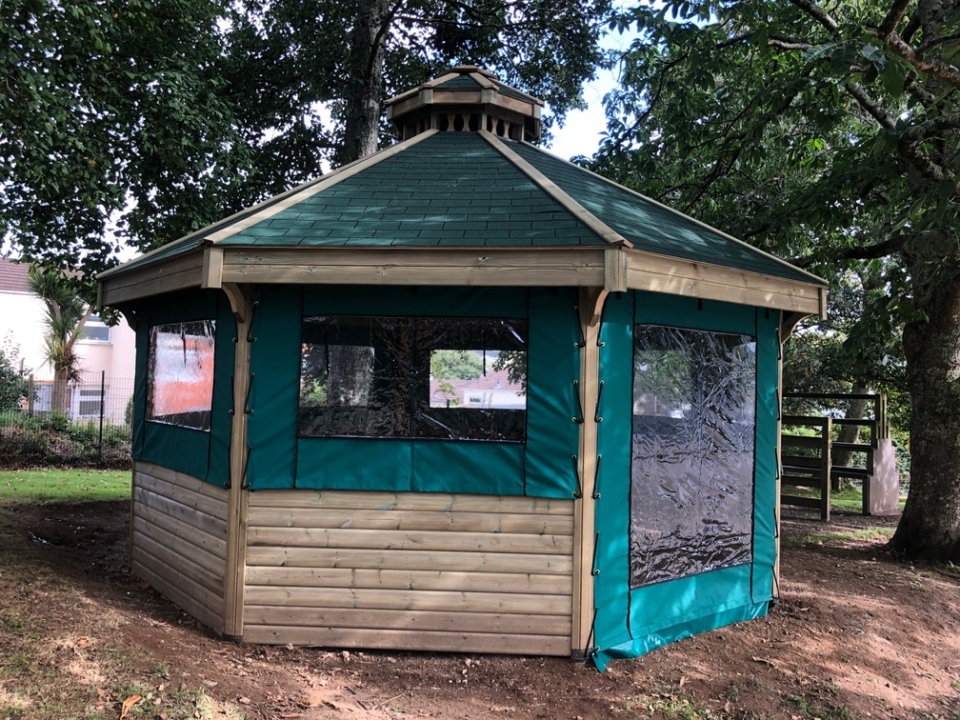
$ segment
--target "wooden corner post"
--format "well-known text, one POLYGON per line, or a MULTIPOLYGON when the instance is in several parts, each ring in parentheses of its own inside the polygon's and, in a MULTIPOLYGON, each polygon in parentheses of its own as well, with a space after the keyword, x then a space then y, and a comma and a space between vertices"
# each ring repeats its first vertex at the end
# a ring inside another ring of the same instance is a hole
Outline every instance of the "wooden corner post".
POLYGON ((243 617, 248 493, 244 492, 245 474, 248 454, 246 401, 250 383, 250 328, 252 320, 253 290, 252 286, 243 286, 225 283, 222 287, 229 300, 236 322, 236 333, 232 420, 229 461, 230 469, 230 485, 228 499, 228 509, 226 563, 224 579, 224 636, 238 640, 243 635, 243 617))
POLYGON ((578 297, 579 319, 584 345, 581 349, 581 364, 579 381, 580 403, 582 412, 577 469, 580 477, 581 497, 576 499, 574 510, 573 585, 571 655, 582 656, 589 653, 594 616, 594 595, 595 511, 594 485, 597 459, 597 424, 595 410, 598 396, 599 374, 599 340, 601 311, 608 292, 602 288, 581 288, 578 297))

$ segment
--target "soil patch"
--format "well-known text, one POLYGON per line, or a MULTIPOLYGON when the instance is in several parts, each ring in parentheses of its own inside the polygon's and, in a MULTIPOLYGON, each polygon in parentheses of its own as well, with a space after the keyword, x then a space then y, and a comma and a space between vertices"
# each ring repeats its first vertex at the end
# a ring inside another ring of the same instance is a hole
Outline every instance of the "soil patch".
POLYGON ((950 567, 908 565, 885 556, 882 549, 897 519, 837 515, 826 525, 798 512, 784 518, 780 601, 767 618, 690 638, 635 660, 613 662, 604 674, 572 660, 525 657, 366 652, 237 645, 216 638, 127 571, 129 504, 125 502, 0 506, 0 718, 119 717, 122 700, 140 695, 127 718, 227 717, 256 719, 291 718, 571 718, 891 718, 960 719, 960 573, 950 567))

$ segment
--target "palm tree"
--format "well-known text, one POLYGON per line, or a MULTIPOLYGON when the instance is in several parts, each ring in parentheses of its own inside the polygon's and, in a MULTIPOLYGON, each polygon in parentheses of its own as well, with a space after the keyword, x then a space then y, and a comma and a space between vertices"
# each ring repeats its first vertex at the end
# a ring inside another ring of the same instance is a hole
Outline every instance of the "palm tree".
POLYGON ((31 266, 28 272, 29 289, 42 300, 46 306, 45 357, 54 367, 54 383, 51 409, 66 413, 70 407, 70 383, 80 380, 80 359, 75 350, 75 346, 92 311, 92 307, 86 304, 62 272, 31 266))

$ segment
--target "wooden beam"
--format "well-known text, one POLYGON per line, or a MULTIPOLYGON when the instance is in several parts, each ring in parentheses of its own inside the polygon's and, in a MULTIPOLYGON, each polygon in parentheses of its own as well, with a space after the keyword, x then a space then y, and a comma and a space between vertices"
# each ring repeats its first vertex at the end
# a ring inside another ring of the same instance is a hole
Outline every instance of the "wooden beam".
POLYGON ((627 257, 627 286, 632 289, 779 309, 808 315, 820 313, 824 288, 814 284, 646 252, 633 249, 624 250, 627 257))
POLYGON ((203 252, 203 262, 202 271, 201 288, 210 288, 215 289, 221 287, 223 270, 223 252, 222 248, 211 246, 207 246, 203 252))
POLYGON ((586 288, 580 290, 578 301, 581 329, 585 344, 581 351, 581 365, 579 383, 581 395, 580 401, 583 414, 578 453, 578 467, 582 496, 575 501, 574 512, 573 579, 571 655, 582 656, 588 653, 594 610, 594 588, 593 563, 595 540, 595 522, 596 502, 594 498, 597 449, 597 424, 594 411, 598 396, 599 374, 599 320, 607 291, 600 288, 586 288))
POLYGON ((792 335, 798 323, 805 318, 810 316, 806 313, 792 312, 781 312, 780 337, 781 343, 785 343, 792 335))
POLYGON ((534 248, 243 248, 225 247, 223 282, 245 283, 331 284, 446 286, 579 286, 602 287, 604 283, 605 261, 603 247, 534 248))
POLYGON ((233 314, 238 323, 246 323, 250 318, 248 311, 251 306, 253 291, 252 287, 248 285, 241 285, 234 283, 222 283, 220 287, 227 297, 233 314))
POLYGON ((193 287, 200 287, 202 279, 203 255, 199 252, 192 252, 184 255, 180 255, 100 280, 101 302, 104 306, 114 307, 135 300, 167 292, 193 287))
POLYGON ((228 497, 227 541, 224 595, 224 635, 233 638, 240 638, 243 634, 243 617, 247 537, 247 503, 249 494, 244 488, 248 455, 247 438, 248 420, 245 404, 250 381, 250 364, 251 344, 249 340, 250 324, 252 320, 252 287, 245 293, 240 293, 242 300, 237 311, 234 380, 233 396, 234 400, 230 448, 230 485, 228 497))
POLYGON ((604 289, 608 292, 623 292, 627 290, 627 255, 619 248, 606 250, 604 255, 605 261, 605 270, 604 289))

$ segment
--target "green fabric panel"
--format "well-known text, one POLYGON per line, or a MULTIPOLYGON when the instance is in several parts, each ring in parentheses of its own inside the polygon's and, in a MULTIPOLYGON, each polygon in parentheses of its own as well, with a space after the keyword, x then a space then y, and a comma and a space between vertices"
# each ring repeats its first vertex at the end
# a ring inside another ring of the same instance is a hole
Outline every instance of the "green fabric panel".
POLYGON ((403 440, 367 438, 360 439, 338 438, 302 438, 298 440, 296 478, 296 488, 374 491, 409 491, 412 487, 413 441, 403 440))
POLYGON ((417 492, 467 493, 489 495, 523 495, 523 477, 524 447, 519 443, 456 442, 452 441, 414 441, 410 490, 417 492))
POLYGON ((621 658, 631 658, 643 655, 659 647, 717 628, 739 622, 747 621, 766 616, 769 604, 763 602, 750 605, 744 605, 662 629, 654 633, 626 641, 622 644, 601 650, 592 657, 594 664, 602 672, 611 660, 621 658))
POLYGON ((579 490, 574 456, 578 453, 580 426, 572 420, 579 412, 573 381, 580 376, 580 334, 576 309, 577 301, 576 291, 572 289, 531 289, 529 302, 528 391, 525 495, 569 499, 579 490))
POLYGON ((701 619, 707 626, 703 629, 712 629, 721 626, 708 624, 717 613, 754 604, 750 596, 752 568, 748 564, 692 575, 676 580, 664 582, 630 590, 629 634, 636 640, 649 635, 655 636, 664 628, 701 619))
POLYGON ((633 378, 632 372, 634 307, 632 294, 626 293, 608 295, 603 311, 599 375, 604 384, 601 400, 604 421, 597 426, 600 464, 597 480, 596 526, 599 531, 595 568, 599 573, 594 579, 595 605, 597 612, 594 631, 594 644, 602 649, 620 645, 631 640, 627 622, 629 606, 629 552, 632 391, 633 378))
POLYGON ((251 377, 247 403, 248 415, 248 446, 252 448, 248 459, 247 484, 253 489, 273 489, 294 488, 297 463, 297 422, 299 402, 301 291, 299 286, 262 286, 257 294, 250 334, 252 340, 250 365, 251 377))
POLYGON ((600 371, 605 384, 603 397, 616 401, 612 406, 604 399, 603 422, 598 429, 598 450, 602 456, 596 526, 600 529, 596 566, 600 571, 595 580, 597 616, 595 628, 595 664, 602 670, 612 658, 636 656, 683 637, 764 615, 770 599, 775 555, 773 513, 776 496, 774 477, 778 356, 776 329, 779 315, 743 306, 638 292, 625 296, 628 301, 618 304, 614 295, 605 306, 600 371), (630 452, 630 422, 609 422, 613 418, 629 418, 632 414, 632 324, 651 323, 757 336, 758 387, 754 511, 754 550, 752 563, 718 570, 629 590, 630 452))
POLYGON ((139 459, 186 474, 201 480, 206 480, 209 466, 210 438, 209 432, 153 422, 145 422, 144 446, 139 459))
POLYGON ((637 291, 635 292, 636 324, 652 324, 720 332, 756 335, 756 310, 753 306, 737 305, 723 302, 637 291))
POLYGON ((780 313, 758 309, 756 313, 757 319, 757 418, 754 508, 754 572, 752 582, 752 591, 754 602, 772 599, 774 567, 776 560, 776 536, 775 510, 777 499, 777 467, 776 456, 777 440, 779 361, 779 328, 780 313))
POLYGON ((223 294, 218 299, 218 307, 215 347, 215 358, 213 402, 210 437, 210 461, 206 478, 208 482, 224 487, 230 485, 230 446, 232 429, 233 385, 235 352, 236 322, 227 299, 223 294))
POLYGON ((410 287, 322 286, 304 288, 303 315, 318 315, 427 316, 527 318, 527 290, 520 288, 410 287))
MULTIPOLYGON (((228 412, 229 398, 226 405, 218 406, 218 398, 222 399, 222 389, 218 396, 218 387, 226 373, 228 382, 233 362, 232 348, 221 354, 225 335, 227 340, 232 340, 233 324, 228 311, 226 319, 218 311, 220 292, 215 290, 189 290, 162 296, 162 303, 155 300, 150 303, 137 334, 137 394, 142 396, 135 404, 135 416, 138 420, 145 417, 147 370, 150 328, 156 325, 205 319, 217 319, 214 382, 214 402, 210 432, 152 422, 142 422, 142 441, 137 459, 152 463, 187 474, 195 478, 222 484, 226 481, 222 473, 222 456, 218 456, 215 476, 210 476, 215 427, 219 453, 223 453, 223 422, 227 424, 226 436, 228 444, 230 418, 228 412)), ((229 449, 227 444, 226 451, 228 460, 229 449)))

